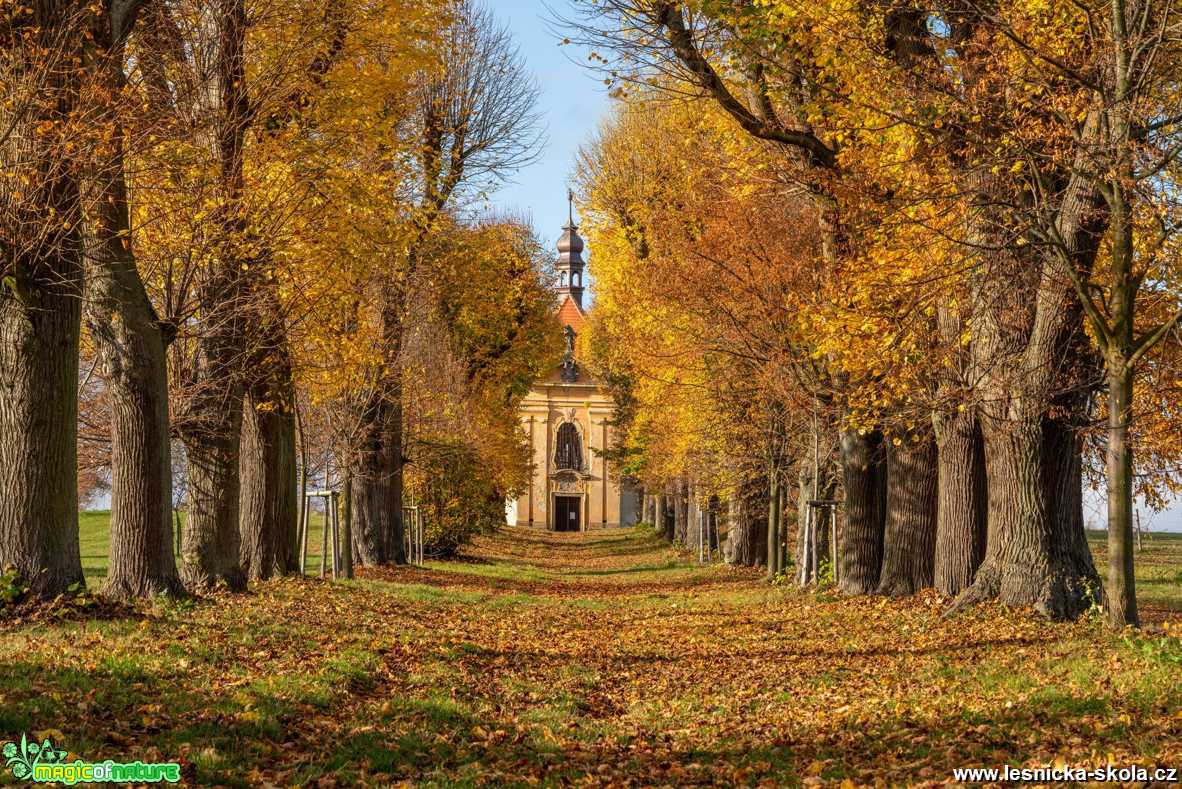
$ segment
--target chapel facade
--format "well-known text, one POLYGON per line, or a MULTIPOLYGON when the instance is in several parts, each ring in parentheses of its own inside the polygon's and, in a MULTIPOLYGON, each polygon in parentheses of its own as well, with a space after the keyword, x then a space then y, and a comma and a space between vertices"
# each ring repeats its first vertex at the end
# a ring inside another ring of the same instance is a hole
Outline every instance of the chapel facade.
POLYGON ((577 232, 572 211, 558 243, 557 284, 559 303, 557 315, 563 327, 566 350, 559 366, 534 386, 520 405, 520 421, 531 448, 533 474, 528 490, 508 506, 508 521, 520 526, 562 531, 574 531, 634 524, 639 516, 638 494, 634 486, 615 475, 602 452, 610 445, 612 435, 613 399, 580 362, 576 355, 576 339, 586 319, 583 300, 585 290, 583 250, 585 245, 577 232))

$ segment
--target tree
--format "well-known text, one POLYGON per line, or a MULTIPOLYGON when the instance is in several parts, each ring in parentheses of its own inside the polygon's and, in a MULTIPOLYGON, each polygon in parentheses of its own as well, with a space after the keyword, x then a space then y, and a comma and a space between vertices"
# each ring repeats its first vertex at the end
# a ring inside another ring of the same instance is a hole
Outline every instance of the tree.
POLYGON ((387 270, 380 277, 381 356, 367 389, 357 396, 357 431, 350 462, 354 491, 354 554, 362 564, 404 563, 402 522, 404 449, 402 347, 409 287, 415 278, 422 253, 446 208, 469 190, 494 184, 535 156, 540 137, 536 129, 537 90, 506 28, 498 26, 483 5, 458 1, 445 32, 437 70, 423 73, 414 95, 418 105, 413 127, 418 153, 410 224, 413 229, 406 246, 386 253, 387 270))
POLYGON ((27 6, 16 3, 0 4, 0 35, 4 42, 0 59, 0 129, 0 243, 4 249, 0 273, 0 484, 0 565, 14 565, 34 595, 51 597, 83 582, 78 540, 76 442, 78 370, 83 263, 82 198, 71 150, 89 143, 80 98, 88 85, 79 63, 87 30, 87 15, 71 2, 46 2, 27 6))
MULTIPOLYGON (((1180 208, 1176 179, 1179 150, 1177 96, 1179 51, 1176 38, 1168 34, 1182 19, 1169 3, 1110 0, 1077 15, 1091 23, 1079 57, 1054 65, 1052 74, 1080 95, 1075 123, 1058 116, 1052 129, 1070 160, 1070 173, 1059 197, 1045 188, 1058 174, 1033 155, 1029 142, 1023 141, 1023 161, 1030 163, 1034 209, 1024 214, 1034 240, 1044 251, 1047 266, 1073 285, 1103 364, 1107 390, 1106 476, 1108 495, 1108 578, 1106 606, 1110 626, 1139 625, 1134 582, 1133 553, 1134 388, 1139 364, 1153 347, 1164 340, 1182 316, 1174 283, 1175 250, 1180 208)), ((1056 43, 1020 26, 1020 19, 1003 29, 1029 48, 1031 58, 1045 64, 1053 62, 1048 51, 1056 43)))
POLYGON ((125 173, 126 121, 128 90, 124 67, 126 43, 141 5, 106 2, 95 15, 85 62, 99 84, 97 118, 105 136, 95 152, 93 168, 83 183, 89 195, 86 271, 87 326, 102 359, 110 407, 111 529, 109 570, 104 590, 111 597, 145 597, 182 591, 173 553, 171 506, 171 475, 168 391, 165 350, 171 331, 157 317, 138 271, 132 245, 132 230, 125 173))

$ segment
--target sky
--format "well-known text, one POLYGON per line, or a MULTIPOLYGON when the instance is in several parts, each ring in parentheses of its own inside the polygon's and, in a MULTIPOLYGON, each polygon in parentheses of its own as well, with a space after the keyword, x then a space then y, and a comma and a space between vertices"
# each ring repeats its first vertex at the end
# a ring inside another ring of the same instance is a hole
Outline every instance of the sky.
POLYGON ((546 4, 559 14, 568 13, 567 0, 485 0, 497 19, 508 26, 520 48, 522 56, 538 80, 541 93, 539 107, 548 138, 542 153, 536 162, 518 172, 512 182, 490 195, 490 204, 498 211, 531 217, 537 235, 551 247, 557 242, 567 219, 567 189, 578 149, 594 132, 608 111, 609 100, 601 79, 572 60, 584 58, 587 52, 572 46, 559 46, 559 37, 547 25, 552 15, 546 4))

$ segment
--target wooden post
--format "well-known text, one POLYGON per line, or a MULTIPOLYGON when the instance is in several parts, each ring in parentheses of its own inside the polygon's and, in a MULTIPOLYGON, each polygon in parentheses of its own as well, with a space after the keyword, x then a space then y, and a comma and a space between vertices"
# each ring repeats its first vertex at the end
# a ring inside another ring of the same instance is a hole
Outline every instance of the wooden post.
POLYGON ((831 570, 833 577, 834 584, 836 585, 838 581, 838 564, 837 559, 838 553, 837 530, 836 505, 830 507, 830 522, 829 526, 831 539, 831 570))
POLYGON ((345 578, 352 579, 354 575, 352 548, 352 532, 351 528, 352 480, 351 471, 346 470, 345 485, 343 500, 343 507, 344 513, 342 557, 345 578))
POLYGON ((772 580, 780 571, 780 560, 781 556, 780 545, 778 516, 779 502, 779 491, 778 476, 773 468, 769 478, 769 500, 767 533, 768 551, 768 579, 772 580))
POLYGON ((329 523, 328 502, 326 497, 324 498, 325 508, 325 521, 322 536, 322 550, 320 568, 320 577, 324 578, 326 574, 327 564, 328 543, 329 531, 329 523))
POLYGON ((301 542, 302 546, 301 550, 300 569, 301 578, 305 575, 308 544, 308 528, 309 524, 308 517, 308 510, 306 504, 306 495, 304 505, 301 509, 301 542))
POLYGON ((330 497, 332 539, 332 576, 335 581, 340 577, 341 565, 339 546, 339 517, 337 507, 337 499, 338 495, 334 490, 330 497))

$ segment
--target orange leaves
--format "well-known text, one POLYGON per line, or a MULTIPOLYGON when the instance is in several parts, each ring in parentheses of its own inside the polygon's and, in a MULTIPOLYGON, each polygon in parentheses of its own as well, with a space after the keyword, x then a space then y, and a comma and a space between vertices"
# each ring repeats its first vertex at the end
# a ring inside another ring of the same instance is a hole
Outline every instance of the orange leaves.
POLYGON ((134 759, 148 753, 182 761, 195 785, 422 785, 908 785, 947 782, 955 766, 1178 763, 1182 717, 1172 653, 1126 644, 1088 623, 1054 624, 996 606, 941 619, 943 601, 932 591, 908 600, 832 598, 763 584, 757 572, 692 566, 638 532, 613 530, 564 535, 510 528, 479 540, 465 562, 361 571, 357 581, 341 585, 291 579, 266 582, 246 596, 216 597, 196 606, 157 605, 138 628, 125 611, 109 622, 45 622, 0 634, 0 655, 8 669, 0 682, 6 712, 70 734, 69 749, 84 759, 116 749, 134 759))

